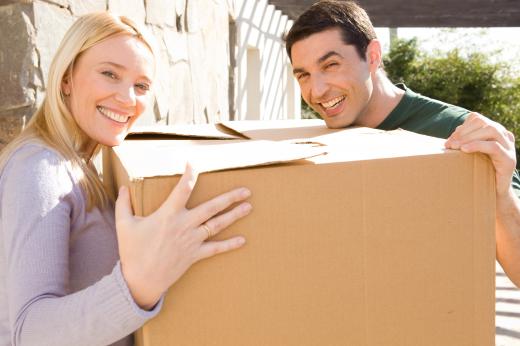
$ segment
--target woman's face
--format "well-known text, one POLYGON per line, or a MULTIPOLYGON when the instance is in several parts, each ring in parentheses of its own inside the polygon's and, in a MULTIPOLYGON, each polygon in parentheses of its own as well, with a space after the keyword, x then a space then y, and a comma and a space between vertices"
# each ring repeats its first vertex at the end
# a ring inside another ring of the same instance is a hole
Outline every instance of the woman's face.
POLYGON ((72 77, 64 80, 62 84, 62 90, 66 96, 66 102, 76 122, 89 138, 98 143, 109 146, 115 146, 122 142, 131 126, 144 111, 151 98, 150 91, 154 74, 154 56, 145 43, 133 36, 121 34, 110 38, 95 45, 81 54, 73 66, 72 77))

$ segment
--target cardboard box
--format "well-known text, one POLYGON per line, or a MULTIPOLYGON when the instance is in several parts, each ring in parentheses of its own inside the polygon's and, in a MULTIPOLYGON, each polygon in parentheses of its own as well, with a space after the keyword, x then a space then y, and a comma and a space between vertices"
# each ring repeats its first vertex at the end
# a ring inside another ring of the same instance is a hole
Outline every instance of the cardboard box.
POLYGON ((243 122, 221 124, 201 136, 202 140, 184 139, 153 141, 140 140, 126 141, 107 155, 106 180, 114 185, 125 184, 130 187, 134 207, 137 215, 148 215, 162 203, 176 183, 187 157, 202 173, 189 204, 193 206, 211 197, 235 187, 246 186, 252 190, 253 213, 216 237, 225 238, 235 234, 245 234, 248 243, 241 249, 196 264, 168 291, 162 312, 135 335, 138 345, 410 345, 494 345, 495 204, 494 171, 488 158, 480 154, 471 155, 444 149, 442 140, 400 130, 388 132, 362 128, 329 131, 321 121, 243 122), (215 129, 227 139, 210 140, 215 129))

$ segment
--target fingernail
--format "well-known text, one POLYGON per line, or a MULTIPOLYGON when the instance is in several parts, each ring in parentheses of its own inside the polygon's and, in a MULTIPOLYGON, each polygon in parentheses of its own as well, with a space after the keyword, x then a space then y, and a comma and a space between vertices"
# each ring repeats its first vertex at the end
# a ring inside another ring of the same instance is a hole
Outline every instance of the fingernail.
POLYGON ((248 212, 252 209, 252 205, 248 203, 244 203, 241 207, 241 208, 244 213, 248 212))
POLYGON ((251 194, 250 190, 246 188, 243 188, 240 193, 241 195, 241 197, 246 198, 250 196, 251 194))
POLYGON ((454 149, 458 149, 460 146, 460 142, 456 140, 453 140, 451 143, 450 147, 454 149))
POLYGON ((466 145, 462 145, 464 146, 461 146, 460 150, 464 152, 467 152, 468 150, 468 146, 466 145))
POLYGON ((241 246, 245 244, 246 240, 245 242, 245 238, 241 237, 240 236, 237 240, 237 244, 241 246))

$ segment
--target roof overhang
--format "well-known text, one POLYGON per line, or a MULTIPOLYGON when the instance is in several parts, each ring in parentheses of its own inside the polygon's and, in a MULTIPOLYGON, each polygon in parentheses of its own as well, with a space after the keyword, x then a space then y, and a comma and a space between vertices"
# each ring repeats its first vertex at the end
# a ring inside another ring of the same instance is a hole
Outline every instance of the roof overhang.
MULTIPOLYGON (((375 27, 520 27, 520 5, 519 0, 463 0, 459 1, 449 0, 418 0, 414 1, 404 0, 358 0, 359 4, 366 9, 375 27)), ((307 8, 317 0, 268 0, 290 18, 295 19, 307 8)))

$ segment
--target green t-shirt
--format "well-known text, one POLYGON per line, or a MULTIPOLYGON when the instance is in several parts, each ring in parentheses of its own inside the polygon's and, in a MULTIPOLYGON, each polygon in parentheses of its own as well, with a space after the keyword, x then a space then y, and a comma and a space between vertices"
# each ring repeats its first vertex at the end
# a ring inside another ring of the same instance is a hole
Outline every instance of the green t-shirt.
MULTIPOLYGON (((409 89, 403 84, 397 84, 395 85, 405 91, 403 98, 387 117, 377 128, 384 130, 394 130, 399 128, 413 132, 440 138, 447 138, 455 131, 456 127, 463 123, 470 112, 463 108, 452 105, 433 99, 424 96, 409 89)), ((518 171, 515 170, 511 184, 515 191, 516 195, 520 198, 520 177, 518 171)))
POLYGON ((400 102, 396 107, 378 127, 378 129, 387 130, 394 130, 399 128, 413 132, 440 138, 447 138, 455 131, 456 127, 463 123, 470 112, 466 109, 448 104, 416 93, 409 89, 403 84, 397 84, 396 86, 404 90, 405 94, 400 102))

